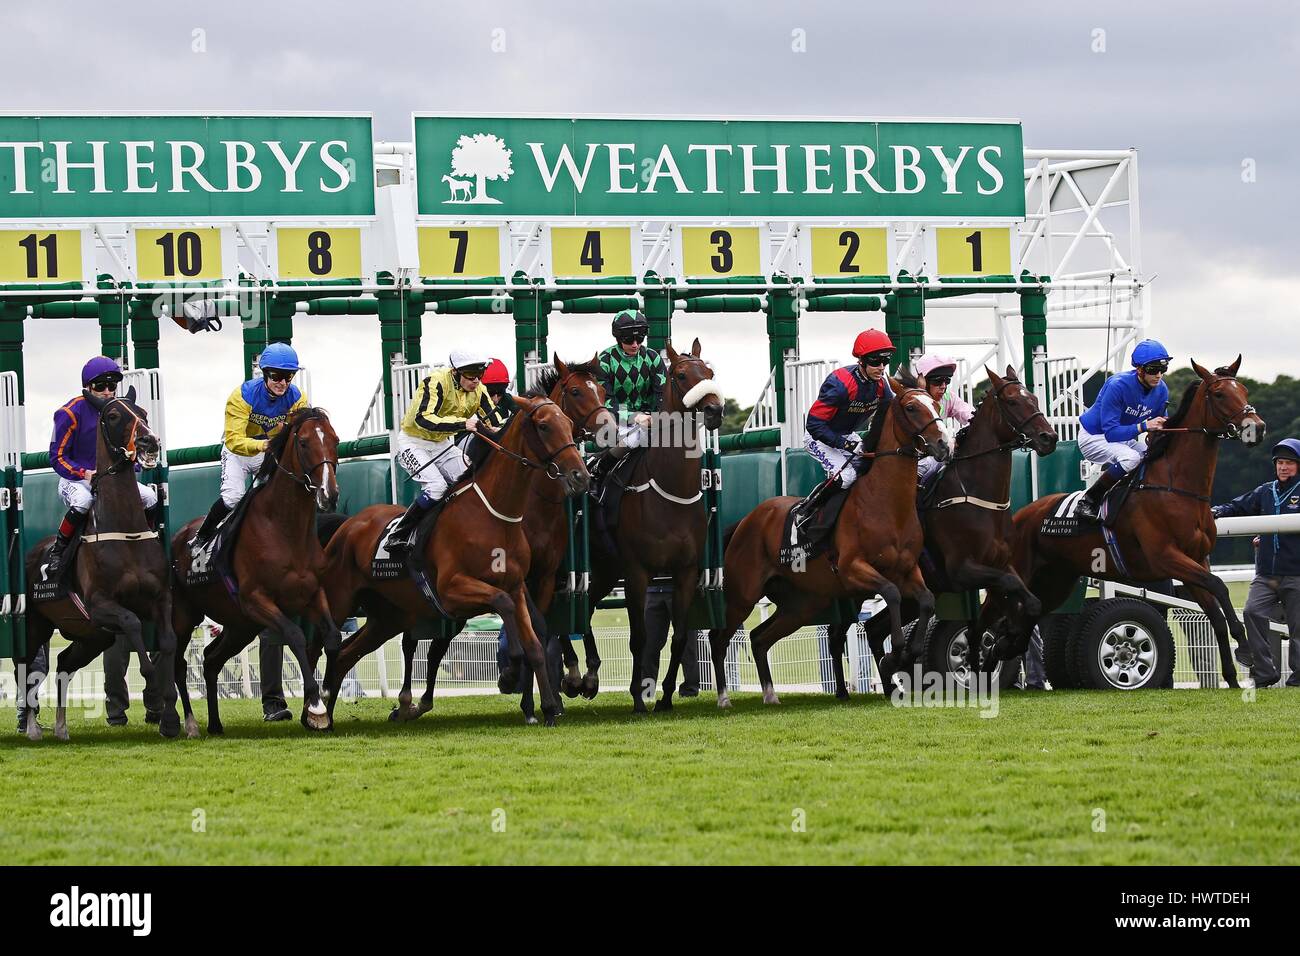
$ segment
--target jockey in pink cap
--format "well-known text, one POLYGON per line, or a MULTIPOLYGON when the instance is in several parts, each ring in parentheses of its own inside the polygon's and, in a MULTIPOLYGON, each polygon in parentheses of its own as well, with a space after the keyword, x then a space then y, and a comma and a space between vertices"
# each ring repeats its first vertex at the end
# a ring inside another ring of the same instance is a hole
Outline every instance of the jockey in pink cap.
MULTIPOLYGON (((975 412, 974 408, 949 387, 956 370, 957 360, 934 354, 926 354, 915 364, 915 372, 920 383, 937 405, 940 419, 954 420, 963 425, 967 424, 975 412)), ((918 479, 924 483, 940 465, 933 457, 927 456, 918 461, 918 479)))

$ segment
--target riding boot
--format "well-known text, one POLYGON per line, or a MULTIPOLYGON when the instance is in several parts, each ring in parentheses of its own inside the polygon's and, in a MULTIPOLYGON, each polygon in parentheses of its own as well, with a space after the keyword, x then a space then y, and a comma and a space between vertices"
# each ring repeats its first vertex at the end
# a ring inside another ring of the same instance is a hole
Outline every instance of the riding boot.
POLYGON ((200 528, 196 533, 192 543, 201 546, 206 545, 220 523, 232 509, 219 497, 214 503, 200 528))
POLYGON ((1094 521, 1098 519, 1101 504, 1107 492, 1122 478, 1123 474, 1115 474, 1110 468, 1106 468, 1080 500, 1075 512, 1078 517, 1094 521))
POLYGON ((145 511, 147 523, 150 530, 155 531, 159 530, 162 514, 162 503, 159 501, 145 511))
POLYGON ((88 513, 69 509, 61 521, 56 538, 48 554, 45 569, 45 580, 50 581, 57 581, 64 571, 63 563, 66 551, 73 537, 80 532, 86 521, 88 513))
POLYGON ((422 493, 410 505, 389 536, 386 545, 386 549, 392 557, 401 559, 410 550, 414 543, 414 539, 423 518, 436 501, 422 493))

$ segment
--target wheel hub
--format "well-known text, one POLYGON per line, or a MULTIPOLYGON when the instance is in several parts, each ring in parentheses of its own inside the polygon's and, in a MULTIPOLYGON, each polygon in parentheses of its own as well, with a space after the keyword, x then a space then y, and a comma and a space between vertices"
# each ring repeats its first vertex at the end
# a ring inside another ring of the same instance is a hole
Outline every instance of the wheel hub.
POLYGON ((1097 658, 1101 672, 1109 684, 1120 689, 1134 689, 1142 686, 1150 680, 1158 660, 1158 652, 1156 642, 1146 628, 1134 622, 1122 622, 1107 630, 1098 645, 1097 658))

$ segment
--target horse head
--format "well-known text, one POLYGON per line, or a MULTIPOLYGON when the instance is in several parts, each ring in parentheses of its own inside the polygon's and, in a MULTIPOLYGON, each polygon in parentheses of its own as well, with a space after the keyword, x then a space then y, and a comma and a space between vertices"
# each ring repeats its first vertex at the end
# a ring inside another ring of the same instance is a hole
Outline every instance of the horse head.
POLYGON ((690 354, 682 355, 675 351, 670 341, 665 343, 665 351, 668 357, 667 386, 669 400, 666 404, 669 411, 689 411, 702 410, 705 427, 711 430, 719 429, 722 421, 724 404, 722 394, 714 380, 714 372, 710 365, 700 358, 701 352, 700 340, 695 338, 690 354))
POLYGON ((590 477, 574 439, 573 427, 570 419, 556 402, 544 397, 536 398, 525 396, 515 400, 519 408, 515 418, 521 418, 525 440, 539 460, 536 464, 542 466, 548 476, 561 482, 568 497, 587 491, 590 483, 590 477))
POLYGON ((613 447, 617 442, 617 418, 605 404, 606 393, 601 381, 601 374, 598 356, 585 363, 565 364, 556 353, 553 357, 554 382, 549 383, 544 372, 542 382, 547 385, 544 394, 557 403, 573 423, 575 438, 592 436, 600 448, 613 447))
POLYGON ((1004 442, 1013 440, 1018 436, 1028 442, 1029 446, 1040 456, 1051 454, 1055 449, 1059 438, 1042 411, 1036 398, 1019 380, 1013 366, 1007 365, 1006 376, 1000 376, 985 366, 991 385, 989 396, 985 398, 985 402, 993 401, 1000 415, 999 439, 1004 442))
POLYGON ((1228 437, 1239 437, 1244 445, 1253 446, 1263 441, 1267 425, 1249 402, 1248 390, 1236 377, 1243 357, 1239 354, 1236 360, 1230 365, 1217 368, 1211 373, 1191 359, 1191 365, 1202 380, 1198 390, 1202 398, 1201 409, 1201 426, 1211 431, 1219 431, 1228 437))
POLYGON ((104 399, 88 394, 87 401, 100 412, 100 431, 108 448, 117 460, 126 460, 139 463, 143 468, 152 468, 157 465, 161 451, 161 442, 148 426, 147 412, 135 403, 136 389, 132 385, 124 396, 104 399))
POLYGON ((332 513, 336 508, 340 492, 337 480, 338 456, 338 437, 331 424, 327 412, 322 408, 304 408, 298 412, 286 426, 283 441, 274 441, 267 451, 268 457, 274 456, 282 469, 314 496, 317 509, 323 513, 332 513))
POLYGON ((893 427, 896 439, 900 447, 910 444, 920 453, 934 457, 938 461, 945 461, 951 453, 951 445, 939 414, 938 405, 906 367, 901 367, 891 382, 897 408, 893 417, 893 427))

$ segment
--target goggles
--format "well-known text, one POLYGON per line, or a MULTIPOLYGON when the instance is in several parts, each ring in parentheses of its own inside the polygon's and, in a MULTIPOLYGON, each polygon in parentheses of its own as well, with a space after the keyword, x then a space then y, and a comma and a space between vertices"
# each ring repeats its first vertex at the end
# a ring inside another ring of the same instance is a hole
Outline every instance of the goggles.
POLYGON ((1144 364, 1140 367, 1143 372, 1147 374, 1164 374, 1169 369, 1169 362, 1166 360, 1163 360, 1144 364))
POLYGON ((292 371, 281 370, 277 369, 267 369, 264 374, 270 381, 279 382, 292 382, 296 373, 292 371))
POLYGON ((111 374, 96 378, 90 382, 88 387, 94 391, 104 391, 115 390, 121 379, 120 375, 111 374))
POLYGON ((635 332, 633 333, 627 333, 620 335, 618 340, 622 343, 629 344, 635 343, 639 344, 645 341, 646 334, 641 332, 635 332))
POLYGON ((464 377, 476 379, 481 379, 487 367, 483 365, 469 365, 457 369, 458 374, 464 377))
POLYGON ((949 385, 952 379, 952 375, 926 375, 926 381, 927 385, 941 385, 945 386, 949 385))
POLYGON ((868 367, 880 367, 886 365, 891 359, 893 355, 893 351, 880 351, 867 354, 860 359, 861 364, 868 367))

